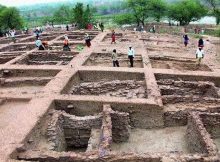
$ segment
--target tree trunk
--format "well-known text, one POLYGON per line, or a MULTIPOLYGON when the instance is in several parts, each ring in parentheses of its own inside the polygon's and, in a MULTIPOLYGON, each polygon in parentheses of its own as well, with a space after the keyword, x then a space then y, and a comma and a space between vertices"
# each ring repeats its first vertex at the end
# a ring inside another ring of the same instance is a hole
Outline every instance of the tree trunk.
POLYGON ((216 19, 216 25, 219 25, 220 23, 220 16, 217 16, 216 19))
POLYGON ((141 23, 143 26, 143 28, 145 24, 144 21, 141 21, 141 23))

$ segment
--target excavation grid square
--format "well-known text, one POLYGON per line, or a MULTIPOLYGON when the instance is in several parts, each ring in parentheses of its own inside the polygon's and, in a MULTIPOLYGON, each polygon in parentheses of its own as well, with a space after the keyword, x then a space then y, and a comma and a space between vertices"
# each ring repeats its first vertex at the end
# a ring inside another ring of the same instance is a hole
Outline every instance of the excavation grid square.
POLYGON ((0 64, 3 64, 7 63, 7 62, 12 60, 18 56, 22 55, 23 54, 25 53, 23 52, 4 52, 0 53, 0 64))
POLYGON ((184 127, 169 127, 161 129, 132 129, 130 135, 130 136, 127 142, 117 143, 113 143, 111 147, 113 151, 122 152, 146 153, 169 153, 174 152, 185 153, 189 153, 187 146, 186 129, 185 125, 184 127))
POLYGON ((220 78, 202 77, 191 76, 167 75, 156 74, 157 83, 159 86, 160 91, 162 96, 163 103, 166 104, 178 104, 181 106, 191 108, 200 108, 208 106, 215 106, 219 103, 220 93, 220 78))
POLYGON ((120 97, 124 97, 129 99, 134 98, 147 98, 146 83, 144 78, 144 74, 140 73, 115 72, 87 71, 81 71, 74 75, 63 91, 64 94, 77 95, 88 95, 103 96, 120 97))
POLYGON ((41 93, 43 88, 50 80, 54 78, 54 77, 58 72, 59 71, 51 70, 44 71, 42 70, 9 70, 5 69, 7 70, 1 70, 0 77, 1 84, 0 85, 0 94, 16 93, 27 94, 32 94, 41 93))
POLYGON ((78 53, 79 52, 74 52, 62 51, 58 52, 54 51, 44 51, 40 52, 34 52, 28 55, 23 59, 16 62, 16 64, 36 65, 65 65, 69 64, 69 63, 78 53))
MULTIPOLYGON (((96 66, 109 67, 113 67, 112 54, 110 53, 92 53, 90 57, 88 59, 84 64, 84 66, 96 66)), ((121 53, 116 55, 118 55, 119 66, 122 67, 130 67, 130 63, 127 54, 123 54, 121 53)), ((136 55, 134 58, 134 67, 139 68, 143 68, 142 56, 140 55, 136 55)))
POLYGON ((2 48, 1 47, 0 52, 5 52, 20 51, 29 51, 34 49, 35 47, 36 49, 36 45, 34 44, 13 44, 15 45, 10 45, 2 48))
POLYGON ((150 60, 153 68, 160 69, 170 69, 179 70, 198 71, 212 71, 207 65, 203 64, 198 65, 196 60, 194 59, 179 58, 167 57, 150 57, 150 60))
MULTIPOLYGON (((69 47, 71 51, 79 51, 79 52, 84 48, 85 44, 83 43, 69 43, 69 47)), ((63 51, 63 42, 57 42, 55 43, 51 44, 53 45, 49 45, 49 49, 55 51, 63 51)))

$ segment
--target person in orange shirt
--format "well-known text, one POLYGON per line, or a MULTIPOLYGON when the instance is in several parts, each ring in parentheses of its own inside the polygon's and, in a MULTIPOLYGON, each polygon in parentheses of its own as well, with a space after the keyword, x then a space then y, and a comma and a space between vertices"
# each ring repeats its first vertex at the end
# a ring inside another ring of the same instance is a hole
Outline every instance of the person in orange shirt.
POLYGON ((69 46, 69 40, 66 34, 64 37, 65 38, 64 41, 63 51, 71 51, 70 47, 69 46))

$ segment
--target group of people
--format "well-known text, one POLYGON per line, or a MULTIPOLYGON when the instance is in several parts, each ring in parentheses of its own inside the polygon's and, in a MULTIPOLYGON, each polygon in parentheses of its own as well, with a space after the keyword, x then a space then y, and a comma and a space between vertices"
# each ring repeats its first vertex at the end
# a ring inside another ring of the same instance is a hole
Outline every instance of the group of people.
MULTIPOLYGON (((204 52, 203 47, 204 49, 204 41, 202 37, 201 37, 198 42, 198 50, 197 48, 196 53, 197 65, 200 65, 202 60, 204 57, 204 52)), ((189 38, 187 34, 186 34, 183 36, 184 42, 185 47, 187 47, 187 46, 189 42, 189 38)))
MULTIPOLYGON (((130 67, 133 67, 134 65, 134 60, 135 52, 131 45, 130 44, 128 51, 128 58, 130 63, 130 67)), ((112 57, 113 67, 120 67, 118 57, 118 55, 115 48, 112 53, 112 57)))

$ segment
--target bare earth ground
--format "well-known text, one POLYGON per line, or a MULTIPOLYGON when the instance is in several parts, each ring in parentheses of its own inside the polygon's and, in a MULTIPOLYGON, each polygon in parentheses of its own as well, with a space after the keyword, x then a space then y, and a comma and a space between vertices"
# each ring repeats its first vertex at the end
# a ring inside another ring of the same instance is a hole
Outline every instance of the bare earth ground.
MULTIPOLYGON (((28 154, 28 150, 35 151, 40 151, 50 154, 50 156, 56 155, 55 151, 51 154, 51 143, 48 143, 47 134, 48 124, 52 115, 47 111, 57 106, 54 101, 62 101, 67 105, 71 107, 71 102, 80 108, 82 107, 99 109, 99 106, 107 103, 111 105, 113 110, 117 112, 128 112, 130 123, 132 130, 127 142, 115 143, 110 144, 110 153, 116 153, 117 157, 121 156, 120 152, 135 153, 172 153, 188 155, 191 151, 186 138, 187 124, 183 125, 178 123, 179 118, 172 126, 165 125, 166 121, 163 117, 163 112, 177 112, 188 109, 197 108, 202 111, 207 111, 211 107, 218 107, 220 104, 220 93, 216 91, 220 88, 220 49, 219 44, 213 44, 213 41, 220 40, 212 37, 205 37, 205 57, 202 61, 202 65, 209 67, 195 69, 195 52, 197 48, 197 40, 190 37, 190 42, 188 47, 184 47, 182 37, 182 35, 177 36, 165 34, 140 33, 136 32, 116 30, 116 33, 123 33, 116 40, 116 44, 111 44, 111 39, 105 35, 111 31, 100 33, 96 31, 91 48, 84 47, 83 51, 77 51, 76 46, 72 47, 72 52, 76 52, 73 57, 69 58, 69 53, 65 53, 60 52, 58 61, 48 57, 46 62, 41 60, 34 65, 26 64, 29 55, 38 50, 30 48, 34 42, 28 42, 33 39, 33 36, 29 36, 18 41, 17 45, 24 47, 25 53, 10 59, 0 65, 0 77, 1 81, 0 92, 0 161, 19 161, 16 157, 26 157, 27 159, 34 154, 28 154), (189 75, 193 81, 198 78, 199 81, 205 78, 213 85, 211 90, 216 92, 216 99, 209 95, 207 104, 191 102, 194 96, 188 96, 184 93, 178 97, 182 87, 169 86, 173 88, 169 95, 162 95, 160 87, 157 83, 161 74, 165 77, 169 77, 177 80, 186 79, 185 75, 189 75), (189 65, 187 60, 183 66, 173 66, 170 63, 171 68, 164 68, 165 62, 159 59, 159 66, 152 66, 153 62, 150 57, 159 57, 180 60, 188 59, 193 62, 189 65), (126 92, 120 89, 124 80, 130 80, 130 78, 136 81, 140 81, 142 86, 139 91, 135 86, 127 87, 126 92), (112 67, 111 60, 111 53, 113 49, 117 49, 117 52, 121 54, 120 58, 121 68, 112 67), (34 147, 30 144, 35 140, 32 133, 33 139, 29 137, 35 127, 45 119, 45 113, 49 119, 38 130, 37 143, 34 147), (127 52, 130 45, 135 49, 135 65, 133 69, 129 67, 127 56, 127 52), (104 53, 107 57, 99 57, 95 59, 90 57, 95 53, 104 53), (172 97, 176 101, 184 97, 184 101, 174 103, 166 98, 172 97), (105 83, 104 86, 96 87, 99 82, 105 83), (98 92, 106 88, 103 96, 98 92), (109 85, 105 87, 106 81, 110 80, 109 85), (64 92, 69 92, 75 89, 74 93, 69 94, 64 92), (11 83, 5 83, 8 77, 11 83), (24 81, 16 80, 17 76, 24 81), (11 159, 12 152, 16 154, 11 159), (27 71, 17 72, 18 69, 27 71), (35 76, 42 80, 33 79, 35 76), (23 143, 27 145, 23 150, 23 143), (89 105, 84 103, 89 101, 89 105), (17 151, 19 147, 21 152, 17 151)), ((93 129, 94 143, 93 150, 100 150, 100 146, 99 142, 107 139, 103 138, 97 139, 100 135, 100 131, 103 127, 99 129, 93 129)), ((55 37, 48 43, 52 46, 59 44, 59 51, 62 51, 62 39, 65 33, 57 32, 55 37)), ((19 50, 18 48, 13 50, 12 44, 5 44, 0 41, 0 49, 3 49, 0 56, 5 52, 19 50)), ((74 44, 84 45, 84 41, 78 38, 70 40, 74 44)), ((219 137, 213 140, 219 150, 220 146, 219 137)), ((78 31, 77 35, 83 36, 86 31, 78 31)), ((73 119, 78 115, 71 114, 73 119)), ((48 53, 56 51, 48 49, 48 53)), ((83 117, 87 118, 92 117, 88 115, 83 117)), ((61 153, 61 157, 66 156, 61 153)), ((69 34, 74 35, 71 31, 69 34)), ((197 154, 202 154, 201 151, 197 154)), ((12 52, 16 54, 19 52, 12 52)))

